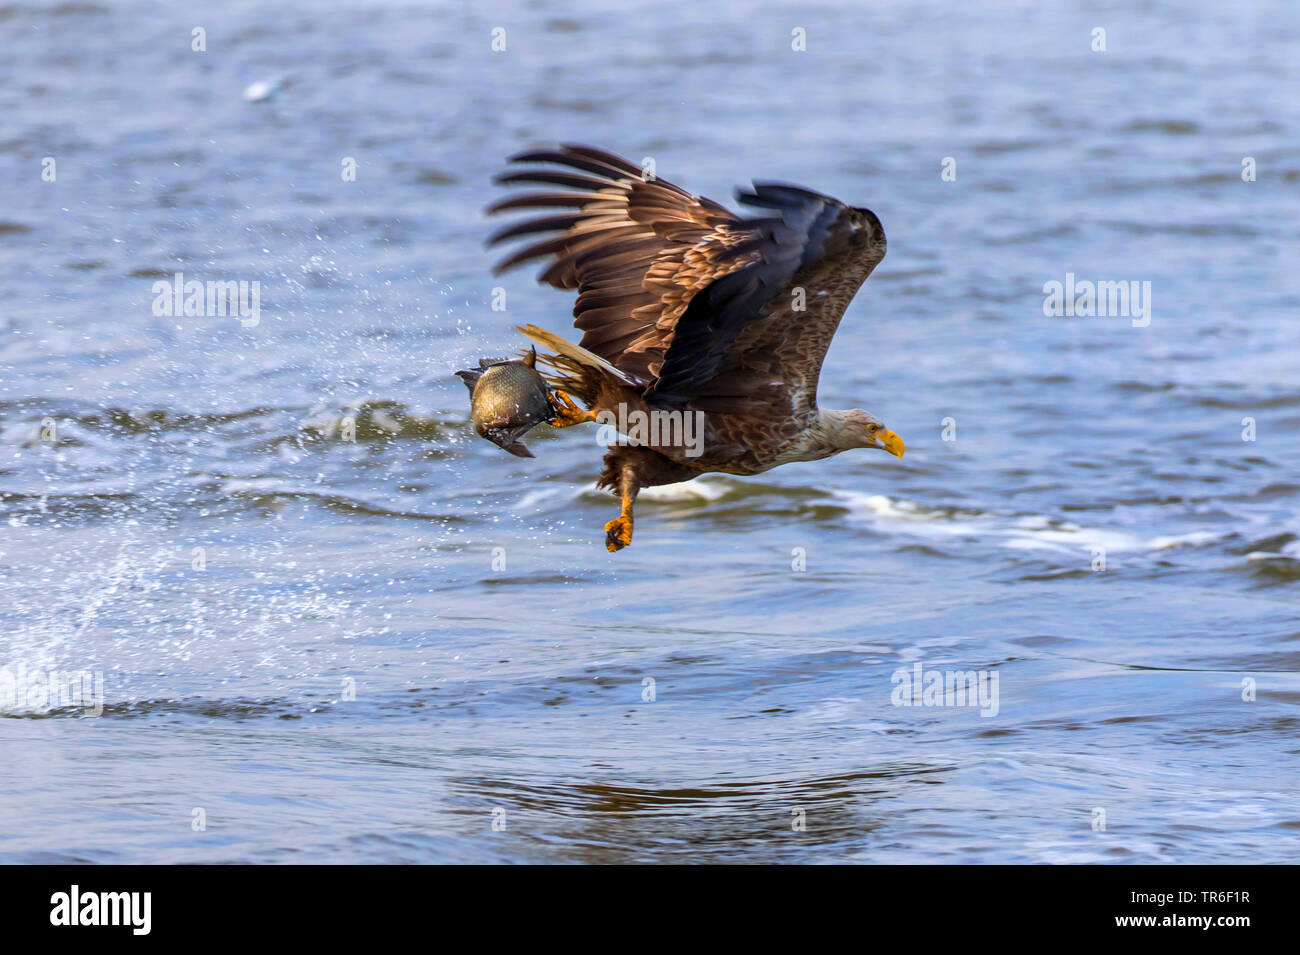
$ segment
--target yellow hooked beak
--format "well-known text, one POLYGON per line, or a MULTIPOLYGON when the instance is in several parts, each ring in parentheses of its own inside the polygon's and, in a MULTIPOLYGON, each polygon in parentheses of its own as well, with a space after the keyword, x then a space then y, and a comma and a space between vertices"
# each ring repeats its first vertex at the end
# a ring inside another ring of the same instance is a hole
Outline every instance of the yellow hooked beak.
POLYGON ((891 430, 885 429, 875 436, 883 448, 899 459, 903 457, 905 450, 905 445, 903 441, 896 433, 891 430))

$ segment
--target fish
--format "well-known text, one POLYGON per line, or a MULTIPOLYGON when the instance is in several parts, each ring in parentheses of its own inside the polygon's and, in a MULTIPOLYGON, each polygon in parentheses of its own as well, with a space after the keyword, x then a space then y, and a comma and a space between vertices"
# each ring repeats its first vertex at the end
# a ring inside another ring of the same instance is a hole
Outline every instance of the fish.
POLYGON ((519 439, 539 423, 552 421, 556 414, 546 382, 536 368, 536 347, 519 360, 480 358, 478 370, 463 370, 455 373, 466 384, 471 396, 471 415, 476 433, 517 457, 528 458, 535 457, 519 439))

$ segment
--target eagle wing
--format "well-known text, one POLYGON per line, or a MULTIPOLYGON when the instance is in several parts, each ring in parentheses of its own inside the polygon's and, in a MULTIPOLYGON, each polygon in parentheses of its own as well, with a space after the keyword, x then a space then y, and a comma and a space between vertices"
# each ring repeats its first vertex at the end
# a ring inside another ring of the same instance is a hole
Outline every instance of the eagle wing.
POLYGON ((639 166, 591 147, 565 145, 558 149, 520 153, 510 161, 546 166, 502 174, 497 182, 553 185, 572 190, 512 196, 489 207, 489 212, 539 208, 572 210, 516 223, 492 235, 490 244, 527 235, 547 234, 498 263, 497 273, 535 259, 549 260, 538 281, 559 288, 578 290, 574 325, 584 332, 580 345, 642 383, 648 402, 738 413, 766 406, 787 416, 815 408, 816 383, 824 355, 848 301, 885 253, 885 236, 875 215, 812 191, 778 183, 758 183, 737 195, 742 204, 761 210, 758 216, 743 219, 712 200, 695 196, 664 180, 647 178, 639 166))

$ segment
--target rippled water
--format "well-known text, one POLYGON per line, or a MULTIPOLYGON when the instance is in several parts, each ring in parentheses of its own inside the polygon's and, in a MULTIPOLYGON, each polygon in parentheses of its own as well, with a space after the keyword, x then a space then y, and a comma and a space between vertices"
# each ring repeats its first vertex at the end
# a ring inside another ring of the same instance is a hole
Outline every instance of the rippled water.
POLYGON ((240 3, 223 10, 130 0, 120 3, 0 3, 0 518, 0 666, 99 672, 106 705, 97 719, 67 705, 13 702, 0 720, 0 861, 458 861, 1273 862, 1294 860, 1299 835, 1300 461, 1298 15, 1289 4, 853 4, 564 4, 240 3), (517 322, 565 330, 570 300, 518 273, 492 278, 483 215, 501 159, 525 145, 570 139, 656 160, 658 174, 721 200, 749 177, 793 179, 877 211, 891 250, 848 314, 823 373, 822 404, 872 409, 908 441, 904 461, 865 451, 747 479, 719 477, 645 493, 632 548, 612 556, 601 545, 613 500, 590 489, 600 452, 591 433, 534 433, 536 460, 519 461, 471 435, 458 367, 517 346, 517 322), (180 271, 188 278, 261 281, 261 321, 154 316, 152 283, 180 271), (1044 316, 1044 282, 1078 279, 1150 281, 1152 320, 1044 316), (969 707, 893 706, 894 674, 916 666, 997 674, 997 715, 969 707), (246 102, 245 87, 287 75, 292 81, 269 100, 246 102), (495 286, 508 290, 507 312, 488 307, 495 286))

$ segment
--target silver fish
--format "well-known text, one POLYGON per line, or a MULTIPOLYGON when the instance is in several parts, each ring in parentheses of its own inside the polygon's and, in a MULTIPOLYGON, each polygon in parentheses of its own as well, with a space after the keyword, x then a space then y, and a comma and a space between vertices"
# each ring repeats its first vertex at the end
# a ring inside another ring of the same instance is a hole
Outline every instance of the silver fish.
POLYGON ((545 381, 535 369, 536 353, 535 348, 521 360, 481 358, 478 370, 463 370, 456 373, 465 383, 471 394, 471 415, 477 433, 517 457, 534 457, 519 439, 538 423, 551 421, 555 416, 545 381))

